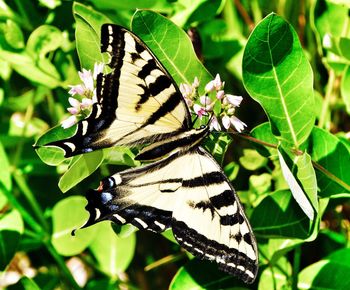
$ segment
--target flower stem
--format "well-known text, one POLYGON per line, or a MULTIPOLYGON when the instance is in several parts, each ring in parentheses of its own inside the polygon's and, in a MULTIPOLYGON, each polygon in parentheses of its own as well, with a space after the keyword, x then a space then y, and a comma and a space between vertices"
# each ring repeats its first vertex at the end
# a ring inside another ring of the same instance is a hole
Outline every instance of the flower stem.
POLYGON ((297 290, 298 288, 298 277, 300 266, 301 251, 301 247, 299 246, 297 246, 294 251, 293 271, 292 276, 292 290, 297 290))
POLYGON ((65 276, 65 277, 68 281, 72 287, 71 289, 81 289, 81 288, 77 283, 72 275, 70 271, 66 265, 64 260, 57 252, 51 243, 50 240, 46 240, 45 243, 47 249, 50 253, 61 269, 65 276))
POLYGON ((28 185, 21 171, 17 170, 13 173, 13 177, 17 185, 29 203, 33 211, 40 223, 43 228, 47 231, 49 230, 49 227, 43 215, 43 212, 28 185))

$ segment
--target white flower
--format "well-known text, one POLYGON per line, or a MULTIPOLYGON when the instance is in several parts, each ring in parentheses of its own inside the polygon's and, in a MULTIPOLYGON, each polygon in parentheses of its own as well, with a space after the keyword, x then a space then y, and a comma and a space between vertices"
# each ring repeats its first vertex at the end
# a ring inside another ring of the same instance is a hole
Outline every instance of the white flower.
POLYGON ((185 97, 187 97, 191 96, 192 92, 192 87, 190 85, 186 84, 180 84, 180 89, 179 87, 181 94, 185 97))
POLYGON ((214 91, 215 87, 214 88, 214 83, 215 82, 211 81, 210 82, 206 84, 205 89, 205 91, 206 93, 214 91))
POLYGON ((79 109, 72 107, 68 108, 67 109, 67 110, 70 114, 75 115, 77 115, 79 113, 79 109))
POLYGON ((83 98, 81 103, 80 105, 81 109, 86 109, 90 107, 91 105, 92 107, 93 101, 94 100, 87 98, 83 98))
POLYGON ((222 118, 222 124, 226 130, 229 129, 231 123, 230 121, 230 117, 229 117, 226 115, 225 114, 222 118))
POLYGON ((245 126, 246 128, 247 126, 247 125, 236 117, 235 116, 231 116, 229 119, 231 123, 235 128, 239 133, 243 131, 245 126))
POLYGON ((193 107, 194 112, 197 114, 200 119, 202 119, 203 114, 204 115, 207 115, 207 111, 205 110, 206 109, 197 104, 194 104, 193 107))
POLYGON ((71 116, 65 120, 61 122, 61 126, 65 129, 66 129, 74 125, 77 121, 77 119, 75 115, 73 115, 71 116))
POLYGON ((219 74, 217 74, 213 82, 213 83, 215 90, 219 91, 219 90, 223 88, 224 83, 222 82, 219 74))
POLYGON ((196 89, 197 88, 198 88, 200 83, 197 77, 196 78, 195 76, 194 81, 192 85, 192 88, 196 89))
POLYGON ((80 78, 83 83, 84 83, 85 89, 90 91, 91 93, 94 89, 94 81, 93 76, 91 70, 89 70, 83 69, 82 72, 78 72, 80 78))
POLYGON ((80 85, 69 85, 70 89, 71 88, 68 93, 73 96, 77 94, 79 95, 83 95, 85 91, 85 89, 83 85, 79 84, 80 85))
POLYGON ((229 94, 226 94, 225 97, 227 99, 228 103, 229 103, 235 107, 239 107, 243 99, 243 97, 242 96, 238 96, 229 94))
POLYGON ((222 100, 225 95, 225 92, 223 90, 219 90, 216 95, 216 98, 220 100, 222 100))
POLYGON ((211 121, 209 125, 210 129, 211 132, 214 128, 216 131, 220 131, 221 129, 221 127, 218 121, 218 120, 214 114, 211 118, 211 121))

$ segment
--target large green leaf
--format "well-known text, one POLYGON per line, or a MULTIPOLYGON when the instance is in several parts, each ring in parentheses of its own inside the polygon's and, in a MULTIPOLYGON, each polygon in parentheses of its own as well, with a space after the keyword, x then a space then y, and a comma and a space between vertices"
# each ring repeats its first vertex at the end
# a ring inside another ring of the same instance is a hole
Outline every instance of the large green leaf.
POLYGON ((304 54, 300 44, 296 33, 292 27, 282 18, 274 14, 270 14, 256 26, 250 37, 246 46, 243 58, 243 78, 244 84, 251 97, 260 103, 269 117, 273 134, 286 145, 297 148, 306 140, 310 133, 314 124, 315 116, 314 111, 313 78, 311 67, 304 54))
POLYGON ((291 192, 287 190, 280 190, 282 191, 277 191, 264 198, 254 210, 250 218, 250 221, 256 235, 266 237, 281 237, 305 239, 310 235, 311 225, 309 220, 292 197, 291 192))
POLYGON ((323 197, 330 197, 333 195, 341 193, 350 193, 350 170, 349 172, 350 156, 349 151, 345 145, 335 136, 325 130, 315 127, 308 141, 308 151, 313 161, 323 167, 321 168, 316 167, 316 171, 318 186, 320 190, 319 196, 323 197), (323 171, 322 168, 326 169, 328 172, 323 171))
POLYGON ((234 277, 224 273, 218 270, 216 264, 205 261, 201 261, 197 259, 192 259, 192 260, 185 265, 186 266, 181 267, 174 277, 169 287, 170 290, 194 289, 198 290, 205 289, 232 289, 241 289, 245 284, 234 277))
POLYGON ((291 156, 285 152, 281 146, 278 151, 278 154, 282 172, 285 179, 292 193, 294 198, 302 209, 309 219, 314 220, 315 215, 318 211, 317 188, 317 184, 316 177, 314 169, 312 165, 310 156, 305 152, 300 155, 295 155, 291 156))
POLYGON ((298 289, 312 289, 345 290, 350 289, 349 270, 350 272, 350 248, 338 250, 322 260, 315 263, 302 270, 299 275, 298 280, 298 289))
POLYGON ((76 231, 74 236, 71 235, 72 231, 78 229, 87 221, 88 213, 84 208, 86 204, 86 199, 79 196, 71 196, 73 197, 66 198, 57 203, 53 208, 52 213, 53 231, 51 239, 53 245, 58 253, 65 256, 75 255, 81 253, 91 242, 94 238, 97 227, 91 227, 76 231))
POLYGON ((62 192, 66 192, 84 179, 90 175, 99 167, 103 160, 103 150, 99 150, 90 153, 84 154, 74 157, 73 161, 69 168, 60 179, 59 183, 58 185, 62 192))
POLYGON ((107 23, 111 23, 111 20, 102 14, 80 3, 75 2, 73 6, 73 11, 76 22, 76 45, 81 67, 87 69, 92 69, 95 63, 100 62, 106 63, 108 59, 107 56, 103 56, 100 51, 100 31, 102 24, 107 23))
MULTIPOLYGON (((350 172, 347 167, 350 163, 350 156, 349 151, 344 143, 335 136, 328 132, 317 127, 314 127, 306 145, 307 149, 306 149, 314 163, 315 171, 317 179, 317 183, 319 190, 319 195, 322 197, 330 197, 333 195, 350 192, 350 172)), ((268 122, 260 125, 253 130, 252 135, 262 141, 269 143, 274 146, 277 146, 277 141, 272 135, 268 122)), ((276 149, 267 146, 268 151, 262 151, 265 153, 269 153, 274 155, 277 153, 276 149)), ((261 151, 262 145, 259 144, 257 148, 261 151)))
POLYGON ((135 233, 123 238, 119 237, 115 233, 112 228, 109 222, 102 222, 99 226, 96 237, 90 245, 90 248, 95 257, 98 262, 100 270, 112 277, 116 278, 118 273, 125 271, 129 265, 134 255, 136 243, 136 237, 135 233))
POLYGON ((193 80, 197 76, 201 83, 200 88, 204 88, 205 84, 210 81, 212 77, 199 60, 196 55, 190 40, 184 31, 169 20, 157 13, 146 10, 138 10, 134 15, 132 22, 132 31, 136 34, 145 42, 165 67, 178 85, 182 83, 192 84, 193 80))

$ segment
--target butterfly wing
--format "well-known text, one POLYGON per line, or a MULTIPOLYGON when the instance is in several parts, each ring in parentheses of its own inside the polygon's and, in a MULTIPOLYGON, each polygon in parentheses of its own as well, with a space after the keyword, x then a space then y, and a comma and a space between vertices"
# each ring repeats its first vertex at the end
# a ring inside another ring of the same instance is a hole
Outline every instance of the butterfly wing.
POLYGON ((176 153, 165 159, 140 168, 127 170, 114 175, 104 180, 98 190, 90 190, 87 195, 88 202, 87 209, 90 213, 90 217, 85 227, 104 220, 111 220, 119 224, 131 223, 140 229, 150 230, 156 232, 161 232, 168 228, 172 228, 174 236, 181 246, 198 258, 214 261, 218 264, 220 269, 230 274, 237 276, 247 283, 252 283, 256 276, 258 267, 257 246, 252 230, 237 196, 232 186, 214 159, 203 148, 197 148, 189 151, 176 153))
POLYGON ((191 124, 191 117, 185 102, 175 82, 163 66, 145 44, 133 33, 117 25, 106 24, 101 27, 101 52, 107 52, 110 56, 109 66, 113 72, 97 75, 96 91, 98 102, 94 104, 90 115, 85 119, 78 122, 75 134, 71 137, 64 140, 49 143, 45 146, 56 146, 63 149, 66 157, 116 145, 125 145, 144 144, 167 138, 189 129, 191 124))

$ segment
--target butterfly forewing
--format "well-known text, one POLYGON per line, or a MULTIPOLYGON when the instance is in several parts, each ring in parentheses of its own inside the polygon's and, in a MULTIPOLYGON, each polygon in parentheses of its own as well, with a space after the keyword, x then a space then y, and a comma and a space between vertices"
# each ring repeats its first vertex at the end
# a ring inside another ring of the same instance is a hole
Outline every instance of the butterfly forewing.
POLYGON ((101 30, 101 51, 109 53, 110 57, 109 67, 113 70, 107 74, 98 74, 97 79, 96 91, 98 102, 93 105, 92 111, 88 117, 77 124, 77 130, 73 136, 64 140, 49 143, 47 146, 57 146, 63 149, 66 157, 116 145, 126 145, 145 144, 159 140, 163 140, 188 130, 191 124, 191 118, 185 102, 176 84, 166 70, 149 49, 139 38, 129 31, 117 25, 105 24, 101 30))
POLYGON ((250 283, 254 281, 256 275, 258 262, 256 242, 249 224, 233 188, 213 158, 203 148, 198 148, 185 152, 179 152, 167 158, 143 167, 124 171, 104 180, 98 191, 90 191, 87 196, 88 200, 87 208, 90 213, 90 219, 84 227, 103 220, 111 220, 120 224, 130 223, 141 229, 161 232, 170 227, 172 228, 174 235, 178 243, 198 258, 216 262, 222 270, 239 277, 246 282, 250 283))

